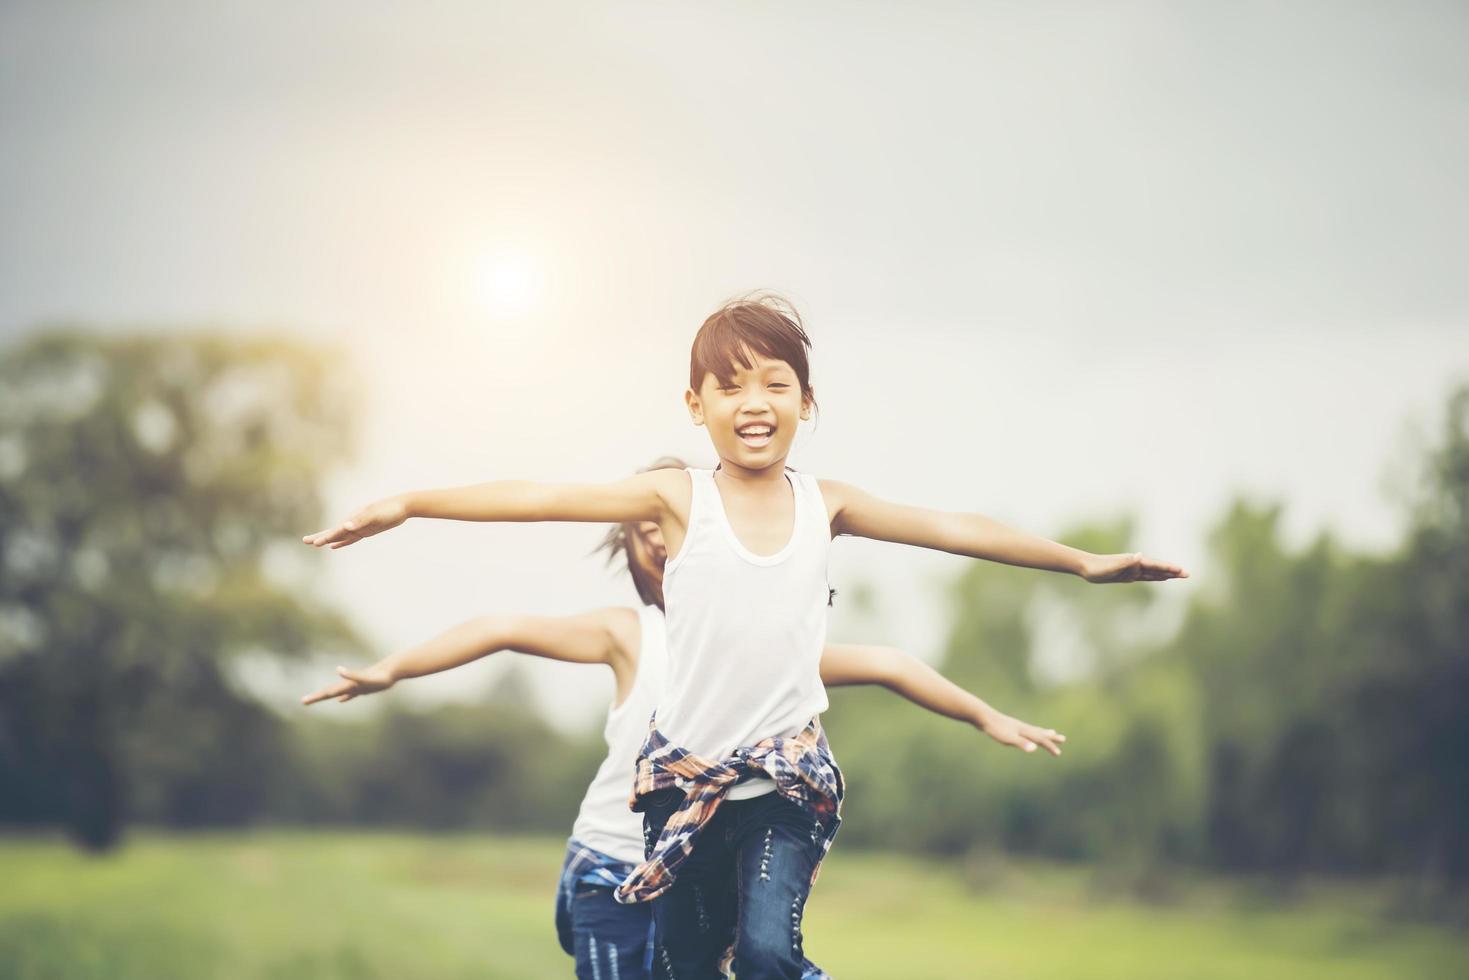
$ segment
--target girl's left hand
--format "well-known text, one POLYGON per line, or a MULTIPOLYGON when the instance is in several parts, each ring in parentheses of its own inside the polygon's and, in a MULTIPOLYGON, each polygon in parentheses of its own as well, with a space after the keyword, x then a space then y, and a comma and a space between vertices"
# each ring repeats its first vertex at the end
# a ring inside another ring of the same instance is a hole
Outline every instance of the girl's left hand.
POLYGON ((328 687, 302 698, 302 705, 309 705, 329 699, 345 702, 362 695, 383 691, 393 686, 396 680, 387 669, 375 666, 359 671, 351 671, 344 667, 338 667, 337 671, 344 681, 328 687))
POLYGON ((1061 754, 1060 745, 1066 742, 1066 737, 1052 729, 1038 727, 1001 713, 996 712, 992 717, 988 718, 982 728, 985 733, 1003 745, 1012 746, 1030 754, 1040 745, 1056 757, 1061 754))
POLYGON ((1164 580, 1189 577, 1189 573, 1180 566, 1147 558, 1140 553, 1119 554, 1091 556, 1084 564, 1082 576, 1086 581, 1097 584, 1164 580))

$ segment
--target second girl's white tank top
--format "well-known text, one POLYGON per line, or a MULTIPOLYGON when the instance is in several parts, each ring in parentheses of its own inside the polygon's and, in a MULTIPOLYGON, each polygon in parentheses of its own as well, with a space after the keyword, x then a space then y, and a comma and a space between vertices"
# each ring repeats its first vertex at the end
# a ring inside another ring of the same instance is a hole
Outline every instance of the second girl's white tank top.
POLYGON ((634 683, 627 697, 609 711, 604 730, 608 752, 586 792, 573 828, 572 836, 587 846, 621 861, 636 864, 644 859, 643 823, 641 814, 629 810, 629 792, 633 782, 636 756, 648 732, 649 719, 658 703, 664 687, 666 659, 663 613, 655 606, 649 604, 640 610, 640 646, 634 683))
POLYGON ((794 495, 795 513, 790 540, 778 553, 766 556, 754 555, 740 543, 727 519, 712 471, 690 469, 692 495, 687 535, 679 553, 667 562, 664 577, 668 655, 668 682, 657 712, 657 727, 673 743, 714 761, 774 735, 795 735, 829 704, 820 676, 820 659, 827 632, 829 521, 816 479, 789 470, 785 474, 794 495))

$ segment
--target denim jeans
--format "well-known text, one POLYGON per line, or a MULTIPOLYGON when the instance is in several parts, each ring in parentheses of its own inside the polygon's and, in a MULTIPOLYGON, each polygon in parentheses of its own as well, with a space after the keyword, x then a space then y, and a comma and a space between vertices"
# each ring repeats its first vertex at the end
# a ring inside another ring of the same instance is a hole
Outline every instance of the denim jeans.
POLYGON ((576 980, 651 980, 654 975, 654 950, 652 946, 652 915, 646 905, 618 905, 613 898, 613 888, 599 886, 581 887, 571 894, 571 955, 576 956, 576 980))
MULTIPOLYGON (((749 799, 725 802, 701 831, 672 888, 652 901, 662 962, 670 980, 711 980, 724 977, 719 965, 726 950, 733 944, 735 973, 740 980, 792 980, 823 975, 803 957, 801 923, 813 870, 823 851, 811 819, 801 807, 774 792, 749 799)), ((669 789, 645 798, 645 840, 654 841, 683 798, 680 789, 669 789)))
POLYGON ((613 888, 608 886, 564 883, 557 897, 556 923, 562 948, 575 958, 576 977, 580 980, 659 980, 661 967, 655 956, 651 910, 647 904, 622 905, 613 900, 613 888))

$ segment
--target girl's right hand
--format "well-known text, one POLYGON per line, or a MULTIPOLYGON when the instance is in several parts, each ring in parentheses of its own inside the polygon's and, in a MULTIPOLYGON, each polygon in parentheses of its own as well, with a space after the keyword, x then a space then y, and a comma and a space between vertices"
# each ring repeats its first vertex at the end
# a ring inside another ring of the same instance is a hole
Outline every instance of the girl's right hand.
POLYGON ((1146 581, 1160 581, 1190 577, 1189 573, 1178 565, 1148 558, 1140 553, 1092 555, 1086 559, 1080 574, 1087 581, 1094 584, 1123 583, 1146 581))
POLYGON ((1026 753, 1034 752, 1038 746, 1055 756, 1061 756, 1061 745, 1067 741, 1066 736, 1052 729, 1039 727, 999 712, 995 712, 984 720, 981 730, 1001 744, 1017 748, 1026 753))
POLYGON ((348 520, 339 525, 303 537, 303 543, 319 548, 327 545, 333 550, 347 546, 359 540, 396 527, 408 518, 408 507, 405 499, 400 496, 383 499, 359 510, 348 520))
POLYGON ((338 666, 337 671, 344 681, 301 698, 303 705, 309 705, 333 698, 340 702, 347 702, 358 696, 382 691, 392 687, 396 680, 386 668, 375 666, 359 671, 351 671, 344 667, 338 666))

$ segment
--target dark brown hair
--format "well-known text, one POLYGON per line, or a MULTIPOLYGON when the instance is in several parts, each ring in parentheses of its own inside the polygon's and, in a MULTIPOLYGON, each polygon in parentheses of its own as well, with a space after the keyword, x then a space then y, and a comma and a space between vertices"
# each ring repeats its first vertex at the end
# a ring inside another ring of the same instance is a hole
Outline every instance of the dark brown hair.
POLYGON ((815 399, 810 380, 809 356, 811 341, 793 304, 774 293, 755 293, 728 302, 703 322, 692 344, 689 387, 697 393, 706 375, 711 374, 722 383, 728 383, 738 366, 747 369, 753 366, 752 353, 786 362, 797 375, 803 398, 814 407, 815 399))
MULTIPOLYGON (((661 610, 664 606, 661 589, 647 575, 633 558, 629 537, 638 533, 636 522, 612 524, 597 550, 606 551, 608 564, 612 564, 620 557, 625 560, 636 591, 645 605, 657 605, 661 610)), ((666 469, 685 470, 689 465, 678 457, 664 456, 638 471, 642 473, 666 469)))

